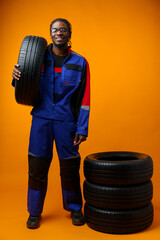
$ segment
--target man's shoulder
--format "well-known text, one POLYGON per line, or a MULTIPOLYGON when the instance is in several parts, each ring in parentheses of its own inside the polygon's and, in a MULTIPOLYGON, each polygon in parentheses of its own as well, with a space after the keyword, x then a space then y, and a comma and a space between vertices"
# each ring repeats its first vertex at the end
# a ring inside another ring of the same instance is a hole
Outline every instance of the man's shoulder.
POLYGON ((72 54, 78 57, 83 58, 85 58, 83 56, 72 50, 71 49, 71 54, 72 54))
POLYGON ((82 61, 87 62, 86 58, 78 53, 72 50, 71 49, 71 53, 73 57, 78 58, 82 61))

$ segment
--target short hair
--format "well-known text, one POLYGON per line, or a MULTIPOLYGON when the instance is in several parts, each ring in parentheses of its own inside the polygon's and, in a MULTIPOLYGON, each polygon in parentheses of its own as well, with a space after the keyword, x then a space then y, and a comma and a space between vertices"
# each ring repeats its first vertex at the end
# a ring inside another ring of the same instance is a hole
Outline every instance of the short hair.
POLYGON ((53 20, 50 25, 50 32, 52 27, 52 26, 55 22, 60 21, 64 22, 66 24, 70 34, 70 38, 72 33, 72 28, 71 23, 67 20, 62 18, 58 18, 54 20, 53 20))

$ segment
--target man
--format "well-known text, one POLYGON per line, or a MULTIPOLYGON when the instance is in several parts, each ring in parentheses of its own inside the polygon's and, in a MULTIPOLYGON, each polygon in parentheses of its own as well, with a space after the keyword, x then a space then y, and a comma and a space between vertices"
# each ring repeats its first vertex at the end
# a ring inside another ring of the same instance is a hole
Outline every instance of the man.
MULTIPOLYGON (((90 105, 90 80, 89 67, 87 62, 83 57, 72 51, 70 45, 71 33, 71 25, 66 19, 58 18, 53 21, 50 26, 50 36, 53 43, 48 46, 46 52, 40 80, 40 97, 39 104, 30 112, 33 116, 30 136, 29 151, 28 155, 29 165, 28 207, 29 216, 26 227, 34 229, 40 226, 41 215, 47 188, 47 177, 50 164, 52 159, 53 147, 53 141, 55 140, 56 147, 59 159, 63 202, 64 209, 71 212, 72 222, 75 225, 83 225, 85 221, 81 210, 82 206, 82 199, 80 186, 79 169, 80 165, 79 144, 84 141, 88 135, 88 125, 90 105)), ((19 65, 16 63, 13 72, 13 82, 20 79, 21 73, 18 69, 19 65)))

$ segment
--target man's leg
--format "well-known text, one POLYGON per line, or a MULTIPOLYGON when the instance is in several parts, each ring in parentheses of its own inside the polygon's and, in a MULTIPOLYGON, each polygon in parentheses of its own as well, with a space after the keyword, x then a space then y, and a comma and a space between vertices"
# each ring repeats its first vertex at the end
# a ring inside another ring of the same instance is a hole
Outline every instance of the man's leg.
POLYGON ((52 157, 53 140, 52 131, 52 125, 50 120, 47 120, 33 117, 31 132, 30 137, 29 152, 28 156, 29 164, 29 172, 28 195, 28 210, 30 214, 30 216, 28 220, 27 225, 29 228, 35 228, 39 227, 39 218, 42 212, 43 208, 44 201, 47 189, 47 186, 48 172, 52 157))
POLYGON ((43 208, 44 201, 47 189, 48 176, 48 172, 51 160, 51 158, 42 157, 32 156, 34 155, 30 155, 28 156, 29 160, 29 174, 28 193, 28 210, 31 216, 40 216, 42 212, 43 208))
POLYGON ((61 182, 63 199, 63 203, 64 209, 70 211, 74 211, 81 210, 82 206, 82 198, 80 186, 80 178, 79 174, 80 160, 80 156, 72 156, 74 157, 59 159, 60 163, 60 168, 61 182))
POLYGON ((76 128, 76 123, 66 122, 54 121, 54 129, 55 141, 58 154, 59 158, 60 166, 61 184, 62 188, 63 202, 64 209, 72 212, 72 216, 73 224, 76 225, 80 225, 84 224, 84 218, 81 212, 82 204, 82 197, 80 185, 80 178, 79 174, 80 162, 80 156, 78 150, 79 146, 73 146, 73 141, 75 136, 76 128), (73 215, 74 212, 74 217, 73 215))

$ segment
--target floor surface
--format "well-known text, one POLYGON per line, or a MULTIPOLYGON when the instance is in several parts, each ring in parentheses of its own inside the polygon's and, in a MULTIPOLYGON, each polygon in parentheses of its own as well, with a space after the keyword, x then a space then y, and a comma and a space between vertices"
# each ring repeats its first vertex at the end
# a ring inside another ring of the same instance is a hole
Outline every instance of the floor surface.
POLYGON ((137 238, 140 240, 152 240, 150 239, 159 240, 160 238, 160 210, 154 207, 154 220, 152 225, 147 229, 145 231, 134 234, 123 235, 119 235, 109 234, 98 232, 89 228, 86 223, 84 226, 77 227, 72 225, 70 215, 69 213, 63 210, 60 192, 57 191, 56 196, 53 197, 53 192, 49 189, 46 197, 44 210, 40 229, 32 230, 26 228, 26 221, 28 217, 28 214, 26 210, 26 196, 27 198, 26 189, 19 188, 21 189, 5 189, 2 188, 1 195, 0 204, 1 210, 0 227, 0 240, 14 240, 12 239, 21 240, 37 240, 45 239, 50 240, 54 239, 59 240, 65 239, 66 240, 75 240, 84 239, 88 240, 90 239, 95 240, 104 239, 115 240, 124 239, 131 240, 137 238))

